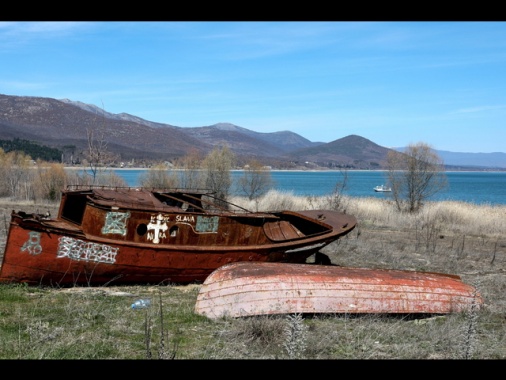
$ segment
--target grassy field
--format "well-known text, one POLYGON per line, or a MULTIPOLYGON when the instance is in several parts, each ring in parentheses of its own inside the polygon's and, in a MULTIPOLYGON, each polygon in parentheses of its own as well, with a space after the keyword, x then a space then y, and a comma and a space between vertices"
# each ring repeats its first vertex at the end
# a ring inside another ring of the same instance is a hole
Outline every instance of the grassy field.
MULTIPOLYGON (((249 318, 211 320, 193 313, 199 285, 78 287, 66 288, 30 287, 20 284, 0 285, 0 359, 506 359, 506 206, 479 206, 456 202, 429 202, 418 215, 399 214, 388 201, 375 198, 298 197, 273 191, 256 203, 240 198, 231 200, 245 207, 257 210, 338 208, 358 217, 359 225, 349 235, 323 249, 333 263, 344 266, 416 270, 457 274, 467 283, 475 286, 485 299, 485 306, 479 311, 438 316, 343 315, 254 317, 249 318), (151 305, 148 309, 133 310, 130 305, 139 298, 151 298, 151 305)), ((39 204, 4 201, 0 205, 0 255, 3 253, 11 209, 57 214, 57 204, 39 204)))

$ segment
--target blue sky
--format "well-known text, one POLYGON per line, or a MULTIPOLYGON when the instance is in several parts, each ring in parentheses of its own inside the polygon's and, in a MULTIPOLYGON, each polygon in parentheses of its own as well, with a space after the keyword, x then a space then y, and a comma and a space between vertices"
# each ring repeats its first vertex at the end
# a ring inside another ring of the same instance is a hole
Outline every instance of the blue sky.
POLYGON ((150 121, 182 127, 200 127, 226 122, 258 132, 292 131, 312 141, 330 142, 352 134, 364 137, 384 147, 399 147, 422 141, 436 149, 457 152, 506 152, 506 22, 350 22, 210 22, 14 22, 0 22, 0 94, 45 97, 78 101, 95 105, 111 113, 128 113, 150 121))

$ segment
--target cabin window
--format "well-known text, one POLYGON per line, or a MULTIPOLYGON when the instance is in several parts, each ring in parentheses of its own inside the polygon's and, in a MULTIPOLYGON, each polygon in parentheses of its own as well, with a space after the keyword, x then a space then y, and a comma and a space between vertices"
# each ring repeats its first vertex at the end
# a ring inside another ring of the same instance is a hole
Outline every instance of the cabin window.
POLYGON ((154 193, 155 197, 163 203, 171 206, 180 208, 187 211, 202 211, 203 207, 200 194, 192 194, 191 196, 181 193, 154 193))
POLYGON ((61 213, 62 218, 73 222, 77 224, 81 224, 86 206, 87 198, 87 194, 72 194, 68 193, 65 197, 61 213))
POLYGON ((142 223, 138 225, 136 230, 138 235, 141 236, 145 235, 147 231, 147 225, 143 223, 142 223))

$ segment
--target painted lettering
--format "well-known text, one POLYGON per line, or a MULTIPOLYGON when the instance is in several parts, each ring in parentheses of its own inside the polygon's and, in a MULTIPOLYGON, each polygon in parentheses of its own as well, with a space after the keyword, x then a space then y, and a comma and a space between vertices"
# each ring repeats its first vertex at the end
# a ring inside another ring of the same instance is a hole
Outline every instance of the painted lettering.
POLYGON ((195 228, 196 232, 208 232, 215 233, 218 231, 219 223, 219 217, 217 216, 208 217, 204 216, 198 216, 197 218, 197 222, 195 228))
POLYGON ((115 263, 115 258, 119 251, 119 248, 112 247, 105 244, 101 244, 83 241, 81 240, 63 236, 59 238, 59 243, 57 255, 57 258, 68 258, 72 260, 94 262, 110 264, 115 263))
POLYGON ((30 233, 29 231, 29 236, 28 240, 24 243, 21 249, 22 252, 27 251, 32 255, 37 255, 41 253, 42 251, 42 247, 40 243, 40 241, 41 233, 33 231, 31 231, 30 233))
POLYGON ((176 215, 175 220, 177 221, 175 222, 188 223, 195 223, 195 217, 192 215, 176 215))

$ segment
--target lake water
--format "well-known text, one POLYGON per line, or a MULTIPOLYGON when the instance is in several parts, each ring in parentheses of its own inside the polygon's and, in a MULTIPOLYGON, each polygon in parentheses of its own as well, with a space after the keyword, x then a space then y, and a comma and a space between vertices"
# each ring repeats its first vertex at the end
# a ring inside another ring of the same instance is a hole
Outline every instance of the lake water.
MULTIPOLYGON (((448 187, 430 199, 433 200, 452 200, 480 204, 495 204, 506 205, 506 172, 447 172, 448 187)), ((291 192, 295 195, 311 195, 318 196, 332 193, 337 182, 342 184, 343 178, 341 171, 271 171, 275 190, 291 192)), ((386 173, 382 171, 347 171, 347 184, 344 194, 351 196, 389 198, 391 193, 379 193, 372 191, 375 186, 386 183, 386 173)), ((127 182, 128 186, 139 186, 139 177, 145 170, 122 169, 114 171, 127 182)), ((243 171, 232 171, 232 178, 234 183, 243 175, 243 171)))

